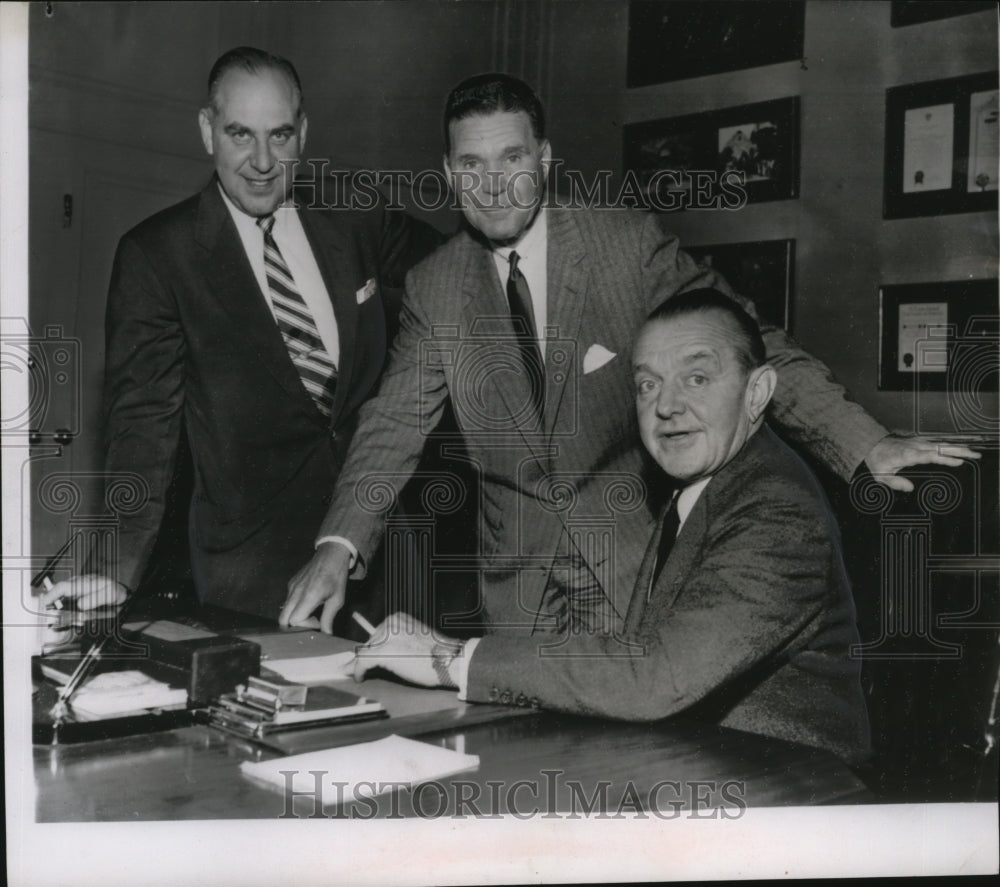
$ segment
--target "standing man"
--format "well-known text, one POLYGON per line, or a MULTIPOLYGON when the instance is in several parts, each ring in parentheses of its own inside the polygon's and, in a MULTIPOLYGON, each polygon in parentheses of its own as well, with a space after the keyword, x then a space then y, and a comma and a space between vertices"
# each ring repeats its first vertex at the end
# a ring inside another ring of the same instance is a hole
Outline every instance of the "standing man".
POLYGON ((826 749, 855 764, 870 753, 868 719, 860 679, 860 661, 850 655, 851 644, 859 644, 852 595, 842 558, 838 527, 818 482, 799 457, 766 426, 764 416, 777 382, 756 323, 731 298, 703 288, 668 298, 641 328, 633 353, 634 400, 642 442, 657 466, 679 485, 679 491, 646 538, 645 554, 629 604, 622 644, 608 634, 596 633, 564 638, 488 636, 461 644, 439 636, 404 614, 393 614, 355 658, 354 672, 357 678, 378 665, 418 684, 453 686, 470 701, 541 707, 626 720, 649 721, 684 712, 690 717, 826 749))
POLYGON ((258 49, 241 47, 220 56, 209 74, 208 99, 198 118, 204 148, 214 161, 215 175, 202 192, 151 217, 122 237, 115 259, 107 308, 105 398, 108 472, 134 472, 149 484, 150 504, 120 526, 117 561, 96 564, 96 573, 59 583, 43 598, 79 597, 84 607, 119 602, 140 583, 158 532, 181 434, 187 434, 196 473, 189 527, 194 582, 201 601, 275 619, 286 597, 288 580, 312 554, 313 542, 356 425, 358 410, 380 375, 387 346, 382 285, 399 286, 407 269, 437 244, 439 238, 395 212, 318 207, 317 187, 297 200, 292 190, 294 167, 304 148, 308 128, 299 78, 291 62, 258 49))
MULTIPOLYGON (((630 594, 642 556, 650 512, 641 504, 643 461, 629 395, 632 383, 629 355, 635 330, 661 298, 699 287, 729 288, 712 272, 699 268, 648 213, 544 206, 543 193, 552 150, 545 136, 543 107, 529 86, 507 74, 480 74, 461 83, 450 93, 444 111, 445 165, 469 226, 408 275, 400 328, 379 393, 367 404, 309 565, 293 579, 281 622, 300 621, 322 606, 321 626, 328 631, 343 601, 348 573, 362 574, 381 538, 384 520, 366 486, 377 473, 399 490, 416 465, 427 437, 449 398, 481 482, 481 579, 489 625, 509 631, 594 625, 594 605, 620 626, 625 610, 619 597, 630 594), (609 514, 615 519, 613 545, 582 546, 569 527, 576 518, 609 514)), ((772 416, 790 439, 799 442, 846 480, 863 461, 888 485, 906 490, 910 482, 893 476, 900 468, 925 461, 958 464, 956 456, 975 457, 968 449, 893 436, 847 396, 823 364, 804 353, 782 330, 764 329, 768 359, 779 375, 772 416)))

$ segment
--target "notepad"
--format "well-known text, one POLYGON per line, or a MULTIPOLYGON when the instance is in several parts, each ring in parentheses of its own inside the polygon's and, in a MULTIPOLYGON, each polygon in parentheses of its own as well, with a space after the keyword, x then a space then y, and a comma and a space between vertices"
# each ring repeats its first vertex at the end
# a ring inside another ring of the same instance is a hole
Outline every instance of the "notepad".
POLYGON ((319 804, 334 805, 345 799, 376 796, 403 785, 411 786, 479 767, 479 757, 395 735, 375 741, 281 758, 257 763, 245 762, 240 765, 244 775, 286 792, 315 795, 319 794, 319 804))

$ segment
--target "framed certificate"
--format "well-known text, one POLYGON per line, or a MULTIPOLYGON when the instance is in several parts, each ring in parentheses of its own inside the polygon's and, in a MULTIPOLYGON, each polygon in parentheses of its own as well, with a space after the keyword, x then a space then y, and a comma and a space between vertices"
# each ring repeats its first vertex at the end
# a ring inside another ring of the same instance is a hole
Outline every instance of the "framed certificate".
POLYGON ((944 80, 900 86, 887 90, 884 195, 883 217, 888 219, 965 212, 997 210, 998 128, 998 74, 991 72, 944 80))
POLYGON ((998 281, 994 279, 882 286, 879 291, 879 390, 914 390, 964 392, 997 391, 1000 366, 1000 316, 998 312, 998 281))

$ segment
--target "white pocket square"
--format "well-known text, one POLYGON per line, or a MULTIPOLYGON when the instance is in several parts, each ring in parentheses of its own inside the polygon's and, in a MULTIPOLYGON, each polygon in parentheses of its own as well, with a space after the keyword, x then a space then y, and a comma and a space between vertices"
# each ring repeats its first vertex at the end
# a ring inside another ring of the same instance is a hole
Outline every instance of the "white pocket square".
POLYGON ((583 366, 583 373, 588 374, 593 372, 598 369, 617 356, 616 353, 611 352, 600 344, 593 344, 587 351, 584 357, 583 366))
POLYGON ((357 304, 363 304, 376 292, 376 283, 374 278, 372 278, 367 281, 363 287, 357 290, 356 295, 357 304))

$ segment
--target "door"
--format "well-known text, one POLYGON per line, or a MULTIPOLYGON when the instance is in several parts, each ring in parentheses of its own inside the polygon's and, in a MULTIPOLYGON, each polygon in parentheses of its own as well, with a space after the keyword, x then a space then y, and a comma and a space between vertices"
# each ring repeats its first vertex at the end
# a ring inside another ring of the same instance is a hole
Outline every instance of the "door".
MULTIPOLYGON (((101 408, 104 354, 104 312, 114 253, 120 236, 146 217, 194 193, 206 181, 211 169, 207 160, 167 155, 69 134, 32 130, 29 137, 31 158, 29 291, 34 390, 30 468, 24 470, 24 501, 30 501, 31 550, 37 559, 47 557, 64 545, 75 530, 107 523, 108 510, 104 492, 101 408)), ((61 577, 74 566, 71 558, 57 574, 61 577)), ((128 488, 119 491, 128 498, 128 488)))

